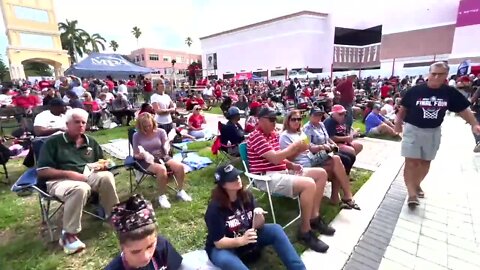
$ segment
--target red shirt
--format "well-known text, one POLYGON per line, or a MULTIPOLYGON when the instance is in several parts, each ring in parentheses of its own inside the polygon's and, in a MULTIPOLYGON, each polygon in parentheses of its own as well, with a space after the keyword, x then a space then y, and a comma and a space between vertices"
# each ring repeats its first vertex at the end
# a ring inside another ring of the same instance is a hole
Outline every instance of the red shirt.
POLYGON ((261 130, 257 129, 249 135, 247 142, 247 154, 250 167, 249 169, 251 173, 263 173, 273 171, 283 171, 287 170, 285 161, 279 164, 274 164, 272 163, 262 156, 269 151, 273 150, 276 151, 280 151, 279 140, 279 135, 275 132, 273 132, 267 137, 261 130))
POLYGON ((383 85, 380 90, 381 90, 381 97, 383 98, 387 98, 389 96, 390 88, 388 85, 383 85))
POLYGON ((352 80, 348 79, 345 80, 341 82, 340 82, 336 88, 336 92, 337 90, 341 95, 340 99, 340 103, 347 104, 352 104, 354 99, 354 93, 353 84, 352 80))
POLYGON ((42 89, 50 87, 52 85, 47 81, 43 80, 39 82, 39 86, 41 90, 42 89))
POLYGON ((113 91, 114 89, 114 82, 110 80, 108 80, 105 82, 108 87, 109 91, 113 91))
POLYGON ((188 121, 191 126, 195 128, 201 128, 201 127, 205 120, 204 116, 199 114, 197 115, 193 114, 189 117, 188 121))
POLYGON ((310 88, 308 87, 306 88, 305 88, 303 92, 306 98, 307 97, 312 97, 312 92, 310 88))
POLYGON ((216 98, 221 98, 222 96, 222 92, 221 87, 222 86, 218 85, 215 87, 214 94, 216 98))
POLYGON ((40 98, 39 100, 38 96, 28 95, 30 96, 18 96, 13 99, 13 105, 26 109, 30 108, 35 107, 40 103, 40 98))
POLYGON ((126 85, 129 87, 135 87, 136 86, 136 82, 132 80, 129 80, 126 85))
POLYGON ((205 102, 203 98, 199 97, 196 97, 194 101, 199 105, 203 107, 205 104, 205 102))
POLYGON ((101 110, 100 109, 98 103, 95 101, 84 101, 83 104, 86 105, 90 105, 92 106, 92 110, 93 112, 101 110))
POLYGON ((144 80, 144 91, 148 93, 152 92, 153 91, 152 82, 150 80, 146 80, 145 82, 144 80))

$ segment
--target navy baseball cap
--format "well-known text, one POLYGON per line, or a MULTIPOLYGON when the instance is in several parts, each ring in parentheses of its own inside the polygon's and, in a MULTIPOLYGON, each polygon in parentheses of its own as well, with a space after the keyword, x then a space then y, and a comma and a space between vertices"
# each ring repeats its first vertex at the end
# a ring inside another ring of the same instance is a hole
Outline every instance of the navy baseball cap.
POLYGON ((50 107, 61 106, 67 106, 67 105, 62 99, 58 98, 53 98, 55 99, 50 100, 48 104, 50 107))
POLYGON ((231 117, 235 116, 240 115, 240 111, 238 107, 233 106, 229 108, 227 112, 227 116, 230 117, 231 117))
POLYGON ((237 169, 233 166, 233 165, 229 164, 227 165, 219 166, 216 171, 214 175, 216 184, 221 184, 229 182, 233 182, 237 181, 237 177, 243 173, 243 172, 237 169))

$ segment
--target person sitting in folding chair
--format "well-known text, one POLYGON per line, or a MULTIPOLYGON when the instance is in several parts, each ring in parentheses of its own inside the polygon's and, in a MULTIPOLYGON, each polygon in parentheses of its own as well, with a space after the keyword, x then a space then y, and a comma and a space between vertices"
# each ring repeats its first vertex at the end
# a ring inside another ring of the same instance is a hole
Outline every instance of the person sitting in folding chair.
POLYGON ((81 230, 81 220, 83 208, 92 191, 98 192, 100 203, 106 213, 110 213, 113 206, 119 202, 115 186, 115 179, 111 172, 105 171, 105 164, 99 163, 99 160, 104 158, 101 147, 94 138, 85 134, 88 113, 82 109, 76 108, 67 111, 66 116, 67 129, 65 133, 53 136, 46 141, 41 149, 37 166, 39 186, 46 187, 46 192, 64 202, 63 227, 62 234, 59 242, 66 254, 72 254, 84 249, 85 245, 77 236, 81 230))
POLYGON ((159 195, 158 199, 159 203, 162 208, 170 208, 171 205, 166 195, 166 191, 168 179, 166 166, 171 169, 176 178, 179 190, 177 194, 178 198, 184 201, 191 201, 192 199, 183 189, 184 185, 185 175, 184 167, 182 163, 172 159, 169 155, 170 145, 166 132, 162 129, 158 127, 153 115, 149 113, 142 113, 137 120, 137 131, 133 136, 132 142, 135 160, 136 158, 139 164, 148 171, 154 173, 158 182, 159 195), (142 147, 144 151, 140 151, 141 147, 142 147))
POLYGON ((238 145, 245 140, 245 133, 243 129, 239 123, 240 119, 240 112, 239 108, 235 107, 230 107, 227 112, 226 119, 227 117, 228 121, 224 126, 223 124, 220 131, 221 137, 222 150, 233 156, 239 156, 238 145))
POLYGON ((297 141, 291 144, 286 148, 282 150, 280 148, 278 135, 275 131, 275 126, 277 118, 277 112, 269 108, 262 108, 258 114, 259 121, 257 129, 249 135, 247 142, 247 154, 250 166, 249 171, 253 174, 261 174, 269 176, 271 181, 263 181, 255 180, 256 187, 263 191, 267 191, 267 183, 271 193, 278 194, 292 198, 299 195, 300 199, 301 213, 301 223, 300 230, 298 235, 300 240, 308 247, 317 252, 326 252, 329 246, 317 238, 312 229, 316 230, 322 234, 329 235, 333 235, 336 231, 322 220, 319 214, 320 206, 322 200, 327 179, 327 172, 322 168, 304 168, 300 165, 289 161, 288 158, 293 157, 302 152, 306 151, 310 146, 303 141, 297 141))
POLYGON ((277 224, 265 224, 264 210, 256 205, 256 201, 252 193, 244 189, 240 176, 241 172, 230 164, 216 168, 215 179, 216 187, 212 190, 211 199, 204 217, 208 233, 205 248, 211 262, 221 269, 232 270, 241 270, 248 269, 244 262, 258 259, 262 249, 267 246, 272 246, 282 261, 285 267, 290 270, 305 270, 305 266, 281 226, 277 224))

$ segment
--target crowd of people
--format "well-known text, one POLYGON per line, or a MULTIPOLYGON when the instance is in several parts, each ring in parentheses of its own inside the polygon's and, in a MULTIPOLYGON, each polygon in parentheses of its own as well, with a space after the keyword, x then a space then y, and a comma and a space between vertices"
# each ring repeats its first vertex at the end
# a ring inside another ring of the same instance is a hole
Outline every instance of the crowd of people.
MULTIPOLYGON (((477 145, 474 151, 480 151, 480 127, 469 107, 478 112, 480 92, 480 76, 452 78, 457 89, 447 86, 448 66, 442 62, 431 66, 428 78, 357 78, 353 73, 343 78, 300 81, 296 79, 265 82, 205 79, 194 88, 182 83, 168 95, 165 90, 166 81, 161 79, 156 82, 147 79, 123 81, 78 78, 73 76, 47 84, 43 80, 32 86, 26 83, 2 89, 3 94, 12 96, 12 102, 1 106, 21 106, 28 115, 38 106, 48 105, 47 109, 35 115, 32 134, 46 138, 37 162, 39 187, 64 202, 63 224, 60 242, 66 254, 73 254, 87 247, 80 239, 82 211, 92 193, 98 194, 100 206, 104 209, 105 217, 117 231, 122 253, 110 263, 107 269, 178 269, 183 259, 168 240, 158 235, 152 205, 140 195, 134 195, 120 204, 113 174, 107 170, 102 149, 93 137, 86 133, 88 127, 93 129, 106 114, 112 114, 120 125, 125 117, 127 125, 136 118, 136 131, 132 138, 134 159, 146 170, 154 174, 158 185, 158 201, 161 208, 172 208, 166 193, 169 170, 175 175, 177 182, 177 198, 190 203, 192 197, 185 191, 185 172, 181 163, 172 159, 169 134, 173 133, 192 140, 203 138, 206 121, 201 112, 218 103, 228 121, 220 126, 219 148, 231 156, 239 156, 238 144, 245 142, 247 146, 248 168, 250 173, 267 176, 271 181, 254 180, 255 188, 292 198, 299 197, 301 212, 298 239, 307 247, 318 252, 327 252, 329 246, 318 238, 316 234, 335 235, 335 230, 319 215, 326 182, 331 181, 332 189, 329 203, 342 209, 361 210, 353 198, 350 173, 363 146, 357 138, 367 135, 403 136, 402 155, 406 157, 405 180, 409 195, 408 204, 414 206, 424 194, 420 186, 440 144, 439 127, 447 109, 458 113, 472 126, 477 145), (134 92, 143 93, 145 103, 135 109, 130 98, 134 92), (353 128, 354 118, 366 123, 366 135, 353 128), (183 123, 178 115, 181 105, 191 115, 183 123), (283 122, 283 128, 277 129, 277 122, 283 122)), ((214 185, 205 215, 207 234, 205 248, 212 263, 222 269, 248 269, 244 262, 256 257, 263 247, 271 245, 288 269, 306 269, 281 226, 265 223, 264 211, 257 203, 253 194, 243 186, 240 170, 229 164, 218 167, 212 178, 214 185)))

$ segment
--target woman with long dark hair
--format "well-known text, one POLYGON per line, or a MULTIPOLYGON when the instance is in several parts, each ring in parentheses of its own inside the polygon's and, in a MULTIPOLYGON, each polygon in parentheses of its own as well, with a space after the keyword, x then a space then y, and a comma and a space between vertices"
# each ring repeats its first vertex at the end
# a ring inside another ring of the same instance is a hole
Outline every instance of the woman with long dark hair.
POLYGON ((211 198, 205 216, 208 233, 206 241, 206 251, 212 263, 221 269, 236 270, 249 270, 243 261, 259 256, 261 249, 271 244, 287 269, 292 270, 305 270, 305 266, 293 247, 281 226, 277 224, 264 224, 265 220, 263 214, 265 213, 262 208, 258 207, 252 193, 244 189, 240 176, 241 172, 229 164, 218 168, 215 174, 215 181, 216 185, 212 192, 211 198))

